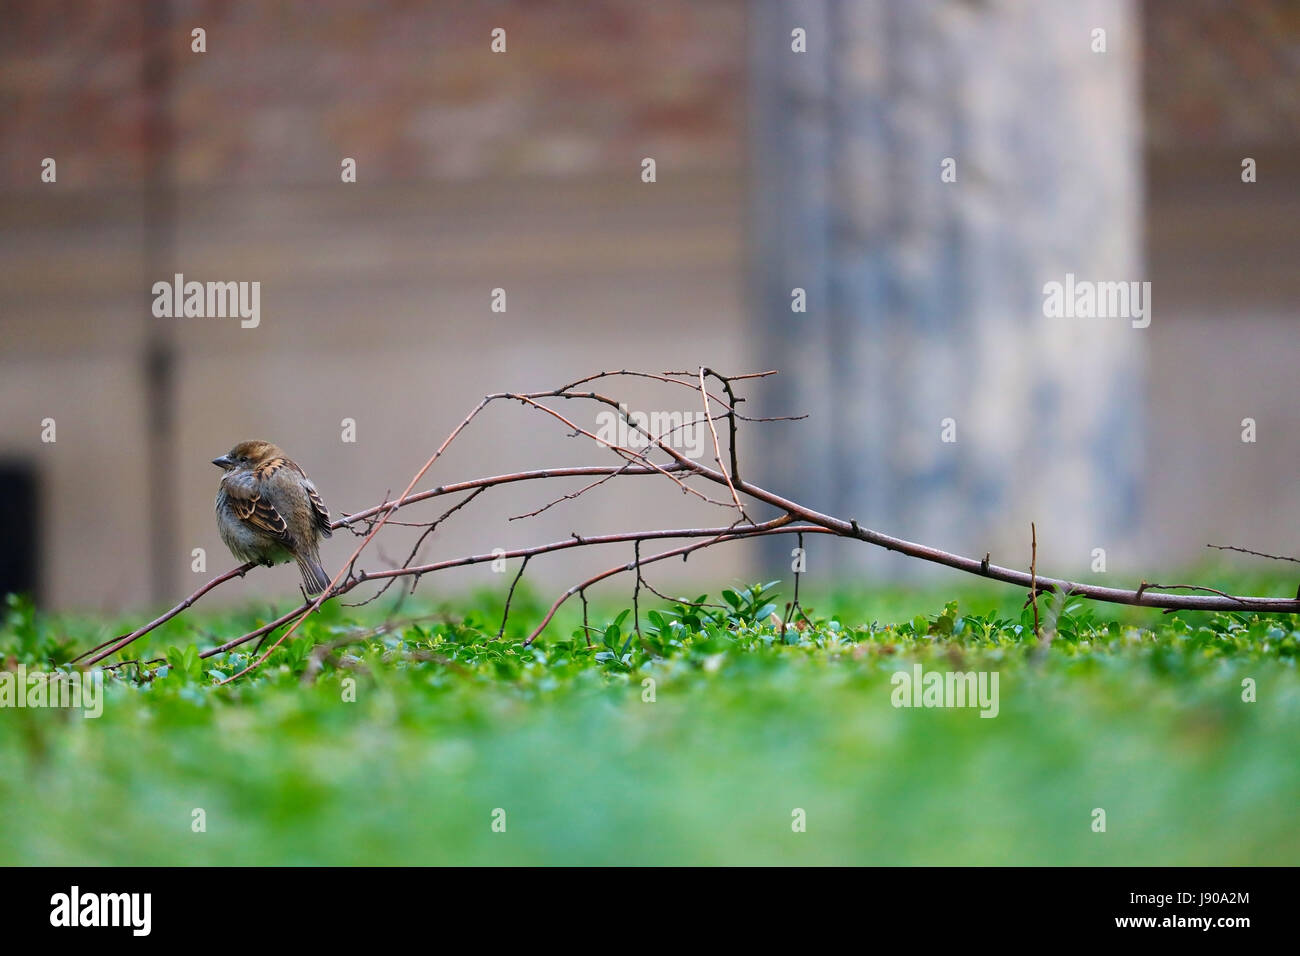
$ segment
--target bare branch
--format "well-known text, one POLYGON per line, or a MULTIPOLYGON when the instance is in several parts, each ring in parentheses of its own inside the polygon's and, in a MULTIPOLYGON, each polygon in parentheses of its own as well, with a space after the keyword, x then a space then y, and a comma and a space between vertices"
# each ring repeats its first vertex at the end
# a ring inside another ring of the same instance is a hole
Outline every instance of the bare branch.
MULTIPOLYGON (((423 575, 497 559, 501 552, 469 555, 426 564, 415 564, 423 545, 440 524, 475 501, 487 487, 516 482, 585 477, 597 479, 513 520, 538 515, 558 503, 576 499, 593 488, 625 476, 664 476, 684 493, 739 513, 740 519, 729 527, 660 529, 595 536, 573 535, 568 539, 506 552, 506 557, 523 559, 507 595, 499 637, 504 635, 513 596, 532 557, 573 548, 632 542, 635 557, 563 591, 524 643, 529 644, 541 634, 564 602, 577 593, 583 602, 583 632, 589 635, 587 588, 621 573, 634 570, 633 608, 638 635, 641 587, 663 598, 644 578, 643 566, 720 544, 771 534, 799 534, 827 534, 856 540, 913 558, 1027 589, 1035 614, 1035 634, 1040 630, 1037 602, 1039 593, 1068 594, 1110 603, 1174 610, 1300 612, 1300 599, 1237 596, 1206 586, 1142 584, 1134 591, 1043 577, 1038 574, 1036 526, 1031 523, 1031 566, 1028 572, 992 565, 989 554, 978 560, 861 527, 857 521, 823 514, 756 485, 742 477, 737 442, 738 421, 762 422, 803 418, 755 418, 740 414, 736 383, 767 378, 773 371, 726 375, 702 365, 697 370, 656 373, 622 370, 601 372, 549 391, 494 393, 481 398, 412 477, 399 497, 333 521, 332 528, 352 528, 362 539, 322 593, 252 631, 202 652, 204 659, 255 640, 260 641, 252 663, 222 683, 234 680, 262 664, 327 598, 343 595, 370 581, 382 581, 382 587, 362 604, 377 599, 400 577, 414 588, 423 575), (536 469, 447 484, 419 492, 414 490, 450 446, 489 405, 503 400, 523 404, 619 456, 620 465, 536 469), (640 378, 691 390, 700 396, 713 444, 714 468, 688 458, 670 444, 672 431, 656 436, 630 419, 617 399, 588 389, 595 380, 640 378), (549 398, 612 407, 644 441, 644 451, 604 439, 547 404, 549 398), (402 564, 368 572, 357 565, 361 557, 386 524, 423 529, 402 564), (433 520, 398 520, 395 513, 425 500, 464 493, 465 497, 433 520), (642 556, 642 542, 676 538, 699 539, 653 555, 642 556), (730 501, 714 500, 686 481, 707 482, 726 489, 730 501), (778 516, 757 524, 748 515, 755 504, 774 508, 778 516), (717 423, 723 417, 728 423, 729 447, 725 465, 717 423), (286 631, 261 654, 260 642, 287 625, 286 631), (721 396, 707 390, 709 377, 721 383, 721 396), (665 464, 650 460, 650 452, 661 452, 669 459, 665 464)), ((181 614, 215 588, 248 572, 254 565, 244 565, 216 576, 168 611, 134 631, 103 642, 74 659, 85 667, 98 663, 181 614)), ((807 621, 799 602, 800 574, 796 572, 794 601, 787 606, 783 627, 798 613, 807 621)), ((1299 559, 1230 546, 1209 547, 1300 563, 1299 559)))

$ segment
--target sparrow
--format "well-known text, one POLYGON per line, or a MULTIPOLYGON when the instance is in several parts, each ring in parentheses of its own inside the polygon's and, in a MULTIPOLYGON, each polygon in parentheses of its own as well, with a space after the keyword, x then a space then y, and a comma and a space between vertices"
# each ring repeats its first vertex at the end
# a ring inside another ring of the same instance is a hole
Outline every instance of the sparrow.
POLYGON ((238 560, 270 566, 293 559, 300 569, 304 590, 309 596, 322 592, 330 583, 319 559, 319 539, 331 536, 329 512, 312 482, 301 468, 273 444, 261 440, 244 441, 211 462, 224 470, 215 502, 218 529, 223 541, 238 560))

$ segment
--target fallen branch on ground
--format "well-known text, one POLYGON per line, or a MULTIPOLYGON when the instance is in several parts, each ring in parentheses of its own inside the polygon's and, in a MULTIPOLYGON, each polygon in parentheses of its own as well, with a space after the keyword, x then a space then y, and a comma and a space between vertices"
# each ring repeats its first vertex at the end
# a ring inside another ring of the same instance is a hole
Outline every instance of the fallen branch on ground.
MULTIPOLYGON (((634 598, 643 586, 658 594, 642 577, 644 566, 726 543, 780 534, 825 534, 855 540, 971 574, 1028 589, 1031 603, 1046 592, 1112 603, 1169 610, 1300 612, 1300 599, 1237 596, 1205 586, 1142 584, 1132 591, 1040 576, 1037 569, 1035 532, 1029 572, 993 565, 987 553, 981 561, 860 527, 857 521, 823 514, 745 480, 740 473, 737 436, 740 423, 794 420, 803 417, 763 418, 744 416, 737 408, 745 399, 736 395, 736 383, 765 378, 774 371, 728 376, 703 366, 693 372, 648 373, 625 370, 603 372, 550 391, 526 393, 502 392, 485 396, 452 431, 396 498, 333 521, 332 527, 352 529, 362 539, 323 592, 256 629, 200 653, 205 659, 267 636, 288 624, 288 629, 243 670, 222 682, 230 682, 259 667, 328 598, 344 595, 369 582, 382 582, 379 590, 362 604, 378 597, 399 579, 408 580, 412 591, 424 575, 504 558, 522 560, 510 587, 511 597, 532 558, 575 548, 632 545, 633 558, 570 587, 558 597, 524 643, 536 641, 568 598, 581 596, 585 614, 587 589, 625 572, 635 572, 634 598), (613 481, 633 477, 667 479, 684 494, 729 511, 736 519, 732 525, 700 528, 656 529, 571 538, 511 551, 469 555, 423 564, 415 563, 422 546, 438 527, 493 487, 515 483, 559 480, 577 477, 597 479, 511 521, 531 517, 613 481), (441 485, 421 492, 414 489, 457 437, 491 404, 515 401, 560 423, 573 435, 586 438, 621 459, 618 465, 536 469, 441 485), (680 425, 655 434, 636 422, 617 399, 588 389, 594 382, 623 377, 643 378, 693 391, 702 405, 715 468, 687 457, 672 444, 680 425), (387 524, 425 529, 401 565, 368 571, 357 566, 367 547, 387 524), (551 407, 556 400, 610 407, 637 437, 640 449, 604 438, 551 407), (463 493, 467 496, 432 520, 390 521, 397 512, 428 500, 463 493), (643 557, 643 543, 669 539, 699 539, 643 557), (727 498, 712 498, 689 481, 717 484, 727 498), (757 522, 749 514, 759 504, 775 512, 774 516, 757 522), (725 457, 718 423, 725 421, 728 446, 725 457), (721 382, 721 395, 708 391, 709 378, 721 382), (1175 595, 1174 590, 1194 590, 1201 593, 1175 595), (651 460, 659 452, 668 460, 651 460)), ((93 666, 179 615, 217 587, 247 573, 253 565, 242 565, 213 578, 170 610, 137 629, 85 652, 73 661, 93 666)), ((498 636, 504 635, 511 608, 508 597, 498 636)))

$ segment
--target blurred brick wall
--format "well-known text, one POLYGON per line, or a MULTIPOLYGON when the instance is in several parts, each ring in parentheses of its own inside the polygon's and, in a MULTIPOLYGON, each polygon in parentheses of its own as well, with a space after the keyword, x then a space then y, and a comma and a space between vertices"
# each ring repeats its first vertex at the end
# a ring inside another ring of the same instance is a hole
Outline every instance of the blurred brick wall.
MULTIPOLYGON (((734 169, 743 153, 744 7, 742 0, 562 2, 321 2, 180 2, 171 3, 173 113, 177 127, 176 175, 180 186, 337 182, 341 157, 355 157, 362 182, 600 174, 631 169, 647 154, 677 172, 734 169), (207 30, 207 54, 191 53, 189 33, 194 26, 207 30), (507 30, 507 53, 490 52, 491 30, 507 30)), ((41 157, 57 156, 61 185, 97 188, 139 184, 142 173, 142 3, 7 3, 0 37, 1 189, 34 187, 41 157)))
POLYGON ((1144 0, 1144 15, 1146 131, 1148 147, 1158 150, 1176 148, 1181 145, 1208 145, 1292 143, 1300 140, 1300 5, 1296 0, 1144 0))
POLYGON ((39 189, 40 161, 47 156, 57 159, 59 182, 67 187, 96 188, 139 185, 145 168, 142 132, 146 105, 142 84, 141 20, 138 8, 121 3, 17 2, 4 4, 0 24, 0 191, 39 189))
MULTIPOLYGON (((322 182, 338 176, 334 156, 354 155, 369 180, 594 174, 625 168, 630 154, 652 155, 681 169, 732 169, 743 151, 744 44, 717 41, 744 33, 744 0, 562 2, 558 0, 348 3, 337 0, 253 3, 179 1, 170 5, 176 40, 173 62, 179 142, 177 173, 181 184, 322 182), (506 28, 510 52, 488 68, 490 30, 506 28), (189 53, 188 32, 195 25, 208 30, 208 55, 189 53)), ((112 2, 19 2, 5 3, 0 42, 0 190, 36 188, 32 171, 46 154, 60 158, 60 182, 71 188, 138 185, 144 168, 140 135, 144 105, 140 89, 143 4, 112 2)), ((1300 138, 1300 4, 1291 0, 1143 0, 1148 145, 1157 150, 1192 144, 1293 142, 1300 138)))

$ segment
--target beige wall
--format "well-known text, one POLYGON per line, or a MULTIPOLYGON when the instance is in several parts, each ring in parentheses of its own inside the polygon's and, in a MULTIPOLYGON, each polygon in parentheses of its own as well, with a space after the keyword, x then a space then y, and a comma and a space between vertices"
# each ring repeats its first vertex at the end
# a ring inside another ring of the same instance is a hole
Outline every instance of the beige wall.
MULTIPOLYGON (((1152 151, 1147 168, 1149 203, 1147 238, 1156 314, 1166 321, 1153 321, 1151 343, 1146 531, 1154 558, 1178 564, 1224 557, 1204 549, 1207 543, 1228 543, 1291 556, 1300 551, 1300 283, 1300 150, 1270 145, 1152 151), (1256 158, 1261 175, 1255 184, 1240 183, 1240 160, 1246 155, 1256 158), (1243 444, 1241 421, 1249 417, 1257 422, 1257 442, 1243 444)), ((1284 565, 1231 555, 1238 566, 1286 569, 1284 565)))
MULTIPOLYGON (((243 330, 235 319, 148 319, 172 324, 178 341, 179 511, 176 559, 181 583, 203 579, 190 571, 190 549, 206 548, 211 571, 231 564, 215 532, 211 506, 219 473, 207 462, 241 438, 262 437, 278 442, 311 472, 334 512, 361 510, 398 491, 472 405, 487 391, 547 389, 602 368, 669 369, 714 362, 746 368, 740 294, 741 188, 733 177, 706 177, 675 183, 501 184, 470 189, 333 187, 316 190, 223 190, 185 196, 174 261, 191 278, 261 280, 262 324, 243 330), (508 312, 490 312, 490 289, 507 289, 508 312), (357 443, 341 441, 343 418, 357 420, 357 443)), ((145 274, 130 252, 133 227, 123 205, 101 208, 79 202, 80 229, 95 236, 70 249, 56 237, 7 237, 2 277, 13 295, 0 371, 0 451, 36 462, 46 478, 46 596, 58 607, 96 607, 138 602, 148 597, 148 440, 144 433, 139 349, 150 303, 145 274), (58 421, 58 442, 40 443, 40 420, 49 415, 58 421)), ((611 486, 524 523, 504 520, 574 488, 495 490, 439 533, 425 553, 444 556, 597 532, 717 520, 712 510, 639 482, 636 487, 611 486)), ((517 406, 499 410, 463 437, 431 477, 432 484, 545 465, 617 463, 615 458, 517 406)), ((608 567, 626 556, 613 552, 594 560, 570 558, 534 564, 537 581, 567 585, 583 567, 608 567)), ((662 580, 682 579, 712 568, 726 579, 741 567, 739 552, 663 567, 662 580)), ((256 574, 222 597, 293 591, 292 570, 256 574)), ((487 570, 457 573, 458 585, 501 584, 487 570)), ((691 396, 658 399, 649 409, 694 410, 691 396)), ((326 556, 341 562, 353 542, 339 535, 326 556)), ((432 517, 448 505, 441 501, 425 508, 432 517)), ((403 554, 405 544, 391 543, 384 553, 403 554)))

